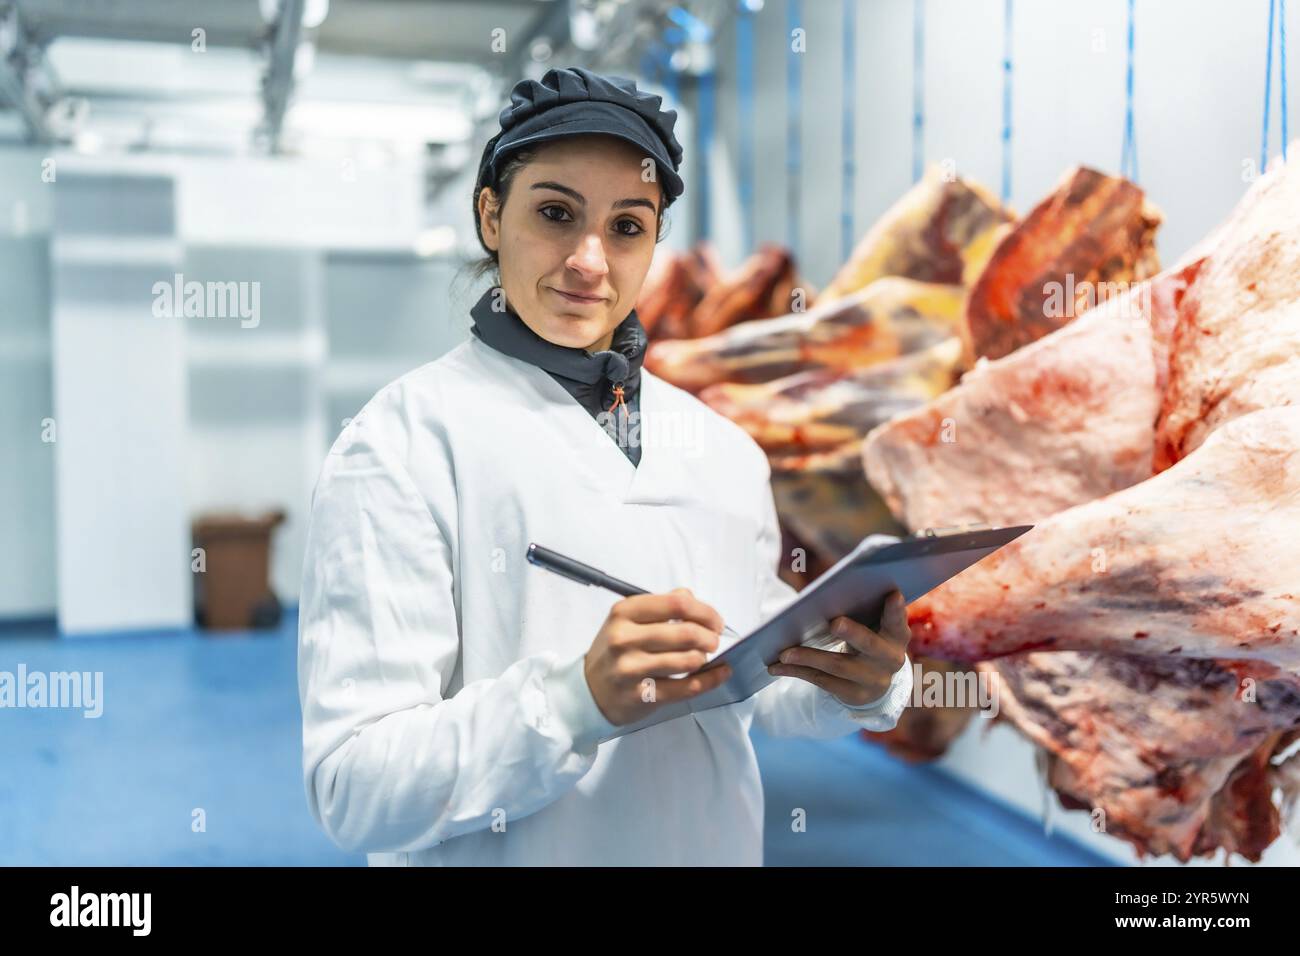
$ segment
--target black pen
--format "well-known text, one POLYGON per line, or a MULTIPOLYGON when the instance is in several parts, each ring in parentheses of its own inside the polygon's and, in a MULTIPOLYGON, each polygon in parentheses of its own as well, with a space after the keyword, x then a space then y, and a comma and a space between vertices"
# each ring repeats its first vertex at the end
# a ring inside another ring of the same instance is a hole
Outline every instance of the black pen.
MULTIPOLYGON (((527 560, 533 564, 583 584, 601 587, 623 596, 631 596, 651 593, 605 573, 591 566, 534 543, 530 543, 526 553, 527 560)), ((724 632, 740 637, 733 629, 724 624, 724 632)))

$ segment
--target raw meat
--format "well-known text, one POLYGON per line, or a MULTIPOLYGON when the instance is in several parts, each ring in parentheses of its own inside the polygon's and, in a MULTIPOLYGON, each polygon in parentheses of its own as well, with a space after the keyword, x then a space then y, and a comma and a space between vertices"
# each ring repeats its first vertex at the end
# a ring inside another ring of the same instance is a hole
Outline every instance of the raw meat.
POLYGON ((1140 655, 1234 658, 1264 662, 1300 675, 1300 535, 1292 532, 1300 526, 1300 406, 1260 410, 1216 429, 1201 447, 1167 471, 1106 497, 1050 515, 1021 513, 1015 520, 1036 522, 1035 529, 910 606, 917 650, 953 660, 982 660, 1031 649, 1089 650, 1140 655))
MULTIPOLYGON (((927 349, 864 368, 847 372, 829 368, 814 369, 755 386, 726 382, 710 385, 698 394, 701 400, 742 426, 770 455, 832 450, 848 442, 858 442, 869 430, 892 415, 928 401, 951 386, 961 354, 961 341, 954 336, 927 349)), ((846 457, 845 466, 855 468, 856 460, 846 457)))
POLYGON ((746 429, 768 453, 778 510, 787 529, 798 537, 820 573, 870 532, 900 530, 877 495, 868 486, 860 466, 860 437, 891 413, 923 403, 951 385, 962 350, 961 341, 953 335, 930 348, 848 373, 825 369, 804 372, 760 385, 718 383, 699 393, 702 400, 746 429))
POLYGON ((1125 328, 1114 301, 1000 361, 981 366, 951 393, 874 431, 864 445, 864 463, 892 506, 914 528, 960 521, 1039 522, 1034 532, 914 605, 915 647, 968 660, 1007 654, 977 666, 1003 676, 1002 715, 1051 753, 1049 781, 1067 806, 1103 808, 1114 832, 1147 852, 1202 855, 1222 848, 1254 860, 1278 833, 1272 789, 1281 788, 1284 812, 1300 795, 1298 761, 1277 756, 1297 739, 1296 686, 1300 657, 1296 528, 1300 521, 1300 411, 1291 388, 1297 333, 1300 172, 1282 167, 1258 181, 1225 222, 1146 289, 1146 303, 1123 314, 1144 319, 1125 328), (1247 678, 1257 683, 1260 703, 1248 704, 1232 696, 1247 678), (936 426, 946 418, 955 424, 957 441, 940 445, 936 426), (996 464, 1000 459, 1013 462, 1014 494, 996 464), (1098 373, 1090 380, 1077 359, 1090 353, 1098 373))
POLYGON ((1280 832, 1278 811, 1268 799, 1272 786, 1253 773, 1236 773, 1244 761, 1255 767, 1260 751, 1273 751, 1280 732, 1300 722, 1300 684, 1284 675, 1256 681, 1251 700, 1243 700, 1242 676, 1227 662, 1174 658, 1153 660, 1121 654, 1086 654, 1067 652, 1026 654, 977 667, 995 677, 1000 713, 1047 752, 1047 779, 1067 807, 1105 813, 1098 818, 1106 833, 1129 840, 1141 852, 1172 854, 1182 861, 1221 846, 1255 861, 1280 832), (1239 822, 1229 808, 1237 799, 1247 799, 1250 811, 1239 822), (1235 773, 1235 796, 1219 796, 1235 773))
POLYGON ((875 223, 851 253, 850 258, 820 295, 822 303, 849 295, 886 276, 898 276, 940 284, 967 285, 983 267, 1003 226, 1014 217, 979 184, 948 174, 942 166, 932 164, 918 182, 875 223))
POLYGON ((873 431, 864 444, 863 464, 869 480, 904 523, 913 528, 949 526, 973 521, 1006 524, 1029 521, 1135 484, 1151 475, 1156 420, 1176 305, 1186 284, 1187 269, 1167 273, 1101 305, 1060 330, 998 361, 979 363, 955 389, 873 431))
POLYGON ((659 337, 676 337, 689 333, 693 311, 711 288, 720 280, 724 271, 711 244, 701 240, 687 253, 679 255, 663 252, 655 257, 651 269, 644 282, 636 304, 637 316, 650 340, 659 337))
POLYGON ((1300 226, 1300 173, 1282 166, 1258 180, 1241 209, 1216 234, 1217 244, 1207 254, 1199 275, 1178 309, 1169 374, 1156 439, 1156 468, 1161 470, 1194 450, 1223 422, 1261 408, 1300 404, 1300 226))
POLYGON ((710 242, 700 241, 687 254, 657 256, 638 296, 636 311, 650 341, 665 339, 688 339, 711 335, 738 323, 786 314, 795 308, 811 307, 815 290, 798 279, 792 255, 780 246, 765 243, 735 273, 725 273, 710 242))
POLYGON ((1159 270, 1153 238, 1162 217, 1144 198, 1142 191, 1129 181, 1078 166, 1063 177, 1053 192, 1002 238, 971 290, 965 317, 974 354, 991 358, 1000 358, 1066 324, 1074 316, 1105 300, 1112 292, 1154 275, 1159 270))
MULTIPOLYGON (((796 546, 806 560, 808 580, 819 575, 870 533, 902 534, 906 532, 893 518, 884 503, 869 486, 857 462, 859 457, 858 442, 853 442, 840 449, 801 456, 786 455, 772 460, 771 482, 782 529, 792 541, 784 553, 790 555, 796 546)), ((791 584, 807 583, 790 580, 791 584)))
POLYGON ((693 311, 690 326, 683 337, 695 338, 714 334, 737 323, 787 314, 795 307, 805 308, 811 306, 813 298, 811 287, 800 285, 792 255, 785 248, 769 243, 761 246, 735 274, 720 281, 711 288, 693 311), (796 303, 796 287, 801 291, 796 303))
POLYGON ((899 355, 905 346, 916 348, 956 333, 963 295, 961 288, 887 277, 849 296, 819 305, 807 312, 736 325, 715 335, 697 339, 653 342, 646 354, 646 368, 678 386, 694 392, 719 382, 746 383, 768 382, 788 375, 818 369, 845 372, 866 367, 899 355))

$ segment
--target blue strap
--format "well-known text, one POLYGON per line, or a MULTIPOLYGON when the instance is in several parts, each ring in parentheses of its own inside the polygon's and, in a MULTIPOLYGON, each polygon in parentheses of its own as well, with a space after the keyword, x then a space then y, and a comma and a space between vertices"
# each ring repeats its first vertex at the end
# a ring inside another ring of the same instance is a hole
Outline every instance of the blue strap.
POLYGON ((1286 0, 1279 0, 1279 20, 1280 34, 1279 39, 1281 125, 1283 161, 1285 161, 1288 144, 1288 112, 1286 66, 1287 61, 1286 50, 1286 0))
POLYGON ((855 54, 856 19, 855 14, 856 0, 843 0, 843 74, 842 163, 841 234, 842 260, 847 261, 852 251, 854 242, 855 170, 856 64, 855 54))
POLYGON ((755 247, 754 207, 754 151, 755 147, 754 90, 753 64, 754 60, 754 43, 753 10, 745 0, 739 0, 739 8, 736 20, 737 76, 740 147, 738 179, 743 233, 743 253, 748 256, 755 247))
POLYGON ((1005 0, 1004 22, 1003 99, 1003 123, 1001 136, 1003 153, 1001 198, 1004 204, 1010 200, 1012 177, 1012 91, 1013 71, 1012 44, 1013 0, 1005 0))
POLYGON ((913 86, 914 97, 913 106, 913 182, 918 181, 922 177, 924 162, 924 93, 923 88, 924 60, 924 0, 913 0, 914 10, 914 63, 913 86))
POLYGON ((1288 112, 1286 66, 1287 61, 1286 50, 1286 0, 1279 0, 1279 18, 1280 34, 1279 38, 1281 125, 1283 158, 1285 162, 1289 136, 1288 129, 1288 112))
POLYGON ((709 158, 712 152, 715 121, 714 94, 715 72, 711 69, 698 78, 698 138, 697 193, 696 202, 697 218, 696 235, 711 236, 711 179, 709 169, 709 158))
POLYGON ((802 0, 787 0, 787 154, 786 158, 787 180, 787 246, 797 256, 801 248, 800 239, 800 189, 802 140, 800 121, 802 53, 794 52, 791 40, 794 30, 801 27, 802 0))
POLYGON ((1288 143, 1288 117, 1286 71, 1286 23, 1285 0, 1270 0, 1267 42, 1266 49, 1266 72, 1259 172, 1263 172, 1267 165, 1270 111, 1271 107, 1271 85, 1273 40, 1275 32, 1275 21, 1280 18, 1279 45, 1282 153, 1285 162, 1288 143))
POLYGON ((1128 0, 1127 56, 1125 124, 1119 173, 1136 183, 1138 179, 1138 163, 1135 130, 1134 113, 1135 29, 1135 0, 1128 0))
POLYGON ((1272 57, 1276 0, 1270 0, 1267 38, 1266 47, 1266 73, 1264 97, 1263 125, 1262 130, 1259 172, 1262 173, 1266 167, 1268 150, 1269 120, 1271 101, 1271 89, 1272 57))

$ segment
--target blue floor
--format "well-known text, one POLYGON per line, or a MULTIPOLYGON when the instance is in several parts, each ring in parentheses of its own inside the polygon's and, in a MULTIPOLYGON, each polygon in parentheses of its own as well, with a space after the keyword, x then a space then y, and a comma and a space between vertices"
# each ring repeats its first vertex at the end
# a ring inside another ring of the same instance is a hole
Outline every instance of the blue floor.
MULTIPOLYGON (((300 722, 296 677, 296 619, 290 614, 277 632, 213 638, 187 631, 71 639, 55 637, 48 625, 6 625, 0 632, 0 671, 103 671, 103 716, 88 720, 77 710, 0 709, 0 865, 364 865, 364 857, 339 851, 321 832, 307 811, 300 773, 300 722)), ((853 736, 830 742, 760 738, 755 736, 767 797, 766 861, 770 865, 1096 865, 1108 862, 1061 835, 1045 836, 1038 823, 984 796, 936 769, 907 765, 853 736), (790 807, 806 810, 806 832, 791 832, 790 807)))

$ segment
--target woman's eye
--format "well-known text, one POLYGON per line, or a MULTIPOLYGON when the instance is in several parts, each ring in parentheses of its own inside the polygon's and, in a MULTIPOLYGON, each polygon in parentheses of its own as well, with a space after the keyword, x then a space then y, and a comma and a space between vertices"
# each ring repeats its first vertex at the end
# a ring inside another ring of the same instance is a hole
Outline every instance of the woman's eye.
POLYGON ((567 217, 567 211, 562 206, 550 206, 544 207, 539 211, 543 217, 553 222, 560 223, 570 221, 563 218, 558 218, 548 214, 552 212, 560 213, 567 217))
POLYGON ((628 237, 639 235, 645 231, 636 220, 628 220, 622 220, 616 225, 621 226, 631 226, 633 230, 620 230, 621 234, 628 237))

